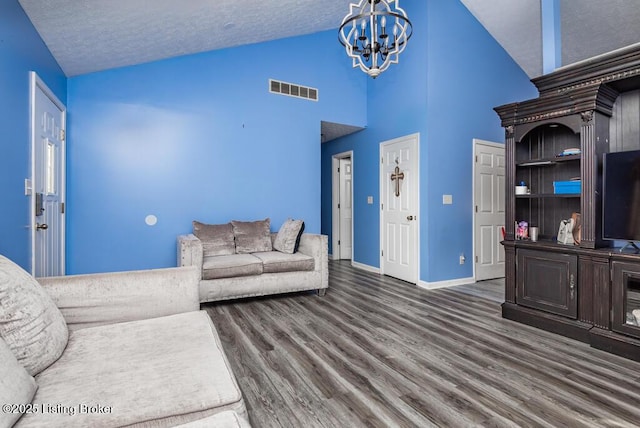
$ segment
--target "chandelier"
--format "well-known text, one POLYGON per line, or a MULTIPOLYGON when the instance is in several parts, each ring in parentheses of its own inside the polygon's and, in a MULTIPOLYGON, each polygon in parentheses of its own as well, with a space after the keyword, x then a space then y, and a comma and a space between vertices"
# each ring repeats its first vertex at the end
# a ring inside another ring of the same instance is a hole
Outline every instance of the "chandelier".
POLYGON ((398 63, 398 56, 406 47, 407 42, 412 34, 412 25, 405 11, 399 7, 399 0, 360 0, 359 3, 351 3, 349 13, 344 18, 339 29, 339 41, 345 48, 348 56, 352 58, 354 68, 358 67, 367 74, 374 78, 384 71, 393 63, 398 63))

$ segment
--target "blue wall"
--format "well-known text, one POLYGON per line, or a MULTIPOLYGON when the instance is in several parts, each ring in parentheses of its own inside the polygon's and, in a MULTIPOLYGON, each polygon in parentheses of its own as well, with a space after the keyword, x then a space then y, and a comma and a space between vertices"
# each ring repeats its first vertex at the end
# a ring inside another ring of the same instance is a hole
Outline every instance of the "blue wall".
POLYGON ((551 73, 562 65, 561 32, 561 9, 560 0, 541 0, 542 43, 542 68, 543 74, 551 73))
POLYGON ((307 231, 320 233, 320 120, 365 126, 366 120, 366 76, 352 72, 333 31, 177 58, 70 78, 68 84, 69 130, 68 157, 68 213, 67 272, 74 273, 152 268, 176 265, 176 235, 190 232, 192 219, 214 223, 270 217, 276 231, 287 217, 304 218, 307 231), (268 78, 319 88, 319 102, 271 94, 268 90, 268 78), (145 225, 145 216, 156 215, 159 222, 154 226, 145 225))
MULTIPOLYGON (((349 150, 354 151, 354 261, 379 268, 379 142, 416 132, 420 132, 421 204, 420 243, 421 249, 420 280, 430 282, 471 277, 474 269, 470 259, 472 252, 472 138, 504 142, 504 132, 492 107, 506 103, 538 96, 527 76, 459 1, 441 0, 420 1, 406 0, 402 4, 414 24, 414 34, 398 65, 393 65, 377 79, 368 81, 368 129, 323 145, 323 207, 331 205, 330 164, 332 155, 349 150), (453 194, 453 205, 442 205, 442 194, 453 194), (470 262, 459 265, 459 253, 464 253, 470 262), (366 205, 366 195, 374 195, 375 205, 366 205)), ((322 232, 331 235, 331 212, 323 209, 322 232)))
POLYGON ((16 1, 12 0, 0 4, 0 60, 7 65, 0 68, 5 137, 0 165, 0 185, 5 206, 0 223, 0 252, 29 267, 28 198, 24 196, 24 180, 29 174, 28 70, 35 70, 68 107, 67 273, 77 273, 161 267, 175 265, 175 236, 190 231, 192 219, 210 222, 271 217, 274 231, 287 216, 304 218, 309 231, 331 234, 331 206, 330 162, 332 154, 354 150, 354 253, 356 262, 379 267, 378 153, 382 141, 417 132, 421 134, 421 280, 431 282, 472 276, 472 264, 458 265, 459 253, 472 254, 471 138, 502 141, 504 135, 492 106, 537 96, 535 90, 524 74, 458 0, 403 1, 414 24, 414 36, 399 62, 374 81, 351 67, 333 31, 200 54, 75 77, 67 80, 16 1), (320 88, 320 101, 316 103, 267 93, 268 77, 320 88), (364 131, 320 146, 320 120, 367 127, 364 131), (443 193, 454 195, 454 205, 442 206, 443 193), (147 226, 144 220, 151 213, 159 218, 156 226, 147 226), (369 194, 377 200, 372 206, 365 203, 369 194))
POLYGON ((3 131, 3 137, 0 143, 2 154, 0 158, 0 196, 2 200, 0 214, 0 254, 5 255, 26 269, 30 269, 29 199, 24 192, 24 180, 31 175, 29 154, 30 150, 29 72, 34 70, 62 102, 66 102, 66 78, 63 73, 16 0, 3 0, 0 4, 0 95, 0 127, 3 131))
MULTIPOLYGON (((353 207, 354 261, 367 265, 378 267, 380 254, 379 213, 379 143, 400 136, 426 131, 426 85, 427 59, 426 44, 427 32, 426 17, 427 1, 403 1, 402 6, 407 12, 413 24, 413 34, 405 51, 401 54, 399 64, 393 64, 376 79, 367 78, 367 129, 351 135, 322 145, 323 167, 323 205, 322 232, 331 236, 331 159, 334 154, 353 150, 353 207), (374 196, 374 204, 367 204, 367 196, 374 196)), ((360 69, 353 69, 351 73, 366 76, 360 69)), ((345 53, 343 61, 349 61, 345 53)), ((331 252, 332 244, 331 239, 329 246, 331 252)))

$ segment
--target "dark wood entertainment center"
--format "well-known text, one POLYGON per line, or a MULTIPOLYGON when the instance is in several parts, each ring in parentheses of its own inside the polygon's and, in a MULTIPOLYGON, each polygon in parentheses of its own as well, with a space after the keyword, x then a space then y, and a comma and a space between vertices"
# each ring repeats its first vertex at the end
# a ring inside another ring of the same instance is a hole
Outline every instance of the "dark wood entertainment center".
POLYGON ((505 217, 506 231, 503 243, 505 251, 505 301, 502 306, 503 317, 577 339, 597 348, 640 361, 640 318, 634 321, 631 310, 640 308, 640 253, 612 247, 610 241, 602 240, 602 165, 604 153, 640 149, 640 44, 629 47, 561 68, 551 73, 531 80, 539 90, 539 98, 496 107, 506 134, 506 198, 505 217), (570 218, 573 212, 581 213, 581 241, 579 245, 558 244, 556 238, 561 220, 570 218), (516 239, 515 222, 524 221, 539 228, 539 238, 536 242, 526 239, 516 239), (581 184, 580 193, 554 193, 554 182, 580 178, 581 184), (525 182, 530 194, 516 194, 515 185, 525 182), (580 148, 580 154, 559 156, 565 149, 580 148))

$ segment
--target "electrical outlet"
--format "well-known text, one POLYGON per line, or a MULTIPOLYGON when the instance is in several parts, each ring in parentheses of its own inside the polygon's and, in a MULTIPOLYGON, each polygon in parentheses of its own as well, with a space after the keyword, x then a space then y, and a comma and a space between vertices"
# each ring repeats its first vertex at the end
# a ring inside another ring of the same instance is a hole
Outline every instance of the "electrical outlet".
POLYGON ((462 265, 465 263, 466 259, 464 255, 465 254, 460 254, 459 259, 459 264, 462 265))

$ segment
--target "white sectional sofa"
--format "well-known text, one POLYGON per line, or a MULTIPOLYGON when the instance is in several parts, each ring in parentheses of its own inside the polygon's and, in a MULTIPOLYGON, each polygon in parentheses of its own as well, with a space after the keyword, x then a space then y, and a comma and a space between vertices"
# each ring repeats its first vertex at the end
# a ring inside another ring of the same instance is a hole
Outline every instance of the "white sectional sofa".
POLYGON ((0 426, 33 427, 121 427, 164 427, 184 424, 191 426, 248 427, 248 421, 243 397, 224 353, 216 330, 209 316, 199 308, 198 284, 201 270, 192 267, 162 269, 146 271, 70 276, 36 280, 8 259, 0 256, 0 400, 3 407, 0 413, 0 426))

